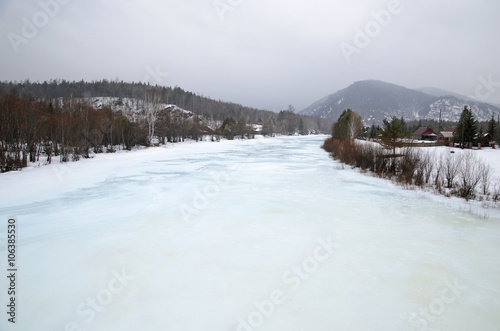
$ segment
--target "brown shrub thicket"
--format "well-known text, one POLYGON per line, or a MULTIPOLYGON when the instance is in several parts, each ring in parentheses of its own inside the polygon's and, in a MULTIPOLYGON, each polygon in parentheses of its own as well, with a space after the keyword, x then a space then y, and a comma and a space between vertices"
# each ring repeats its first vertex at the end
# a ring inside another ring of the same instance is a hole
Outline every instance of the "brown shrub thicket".
MULTIPOLYGON (((110 107, 106 106, 101 109, 96 109, 75 99, 63 103, 58 99, 46 101, 7 93, 0 95, 0 172, 4 172, 21 169, 27 166, 28 162, 42 162, 39 156, 44 156, 44 161, 48 164, 52 162, 53 157, 59 157, 61 162, 78 161, 81 157, 90 158, 92 153, 114 152, 116 146, 129 150, 136 145, 147 145, 153 131, 150 123, 142 119, 129 119, 119 111, 112 111, 110 107)), ((164 141, 182 141, 188 137, 198 140, 202 126, 197 116, 191 118, 184 112, 169 109, 165 109, 157 114, 155 134, 164 141)))
POLYGON ((454 195, 469 200, 480 196, 497 202, 500 198, 500 182, 493 183, 493 169, 481 160, 471 151, 461 154, 446 151, 438 155, 410 147, 403 148, 400 154, 394 154, 393 150, 369 143, 358 143, 349 138, 342 141, 337 139, 329 138, 324 143, 322 147, 325 151, 329 152, 332 158, 351 167, 369 171, 381 178, 388 178, 408 187, 415 187, 430 188, 448 196, 454 195))

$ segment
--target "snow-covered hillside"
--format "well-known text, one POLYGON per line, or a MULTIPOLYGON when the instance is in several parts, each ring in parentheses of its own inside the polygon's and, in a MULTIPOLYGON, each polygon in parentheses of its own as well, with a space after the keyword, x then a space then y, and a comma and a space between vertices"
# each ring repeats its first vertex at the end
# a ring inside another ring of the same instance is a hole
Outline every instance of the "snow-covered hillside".
POLYGON ((429 106, 431 109, 429 113, 425 118, 432 119, 439 119, 440 111, 442 120, 449 121, 457 122, 460 118, 462 112, 464 108, 464 105, 472 107, 472 112, 476 120, 481 121, 487 121, 491 119, 492 115, 498 113, 498 108, 487 104, 472 102, 465 103, 463 100, 458 99, 454 97, 444 97, 429 106))
MULTIPOLYGON (((99 97, 95 97, 93 98, 89 98, 84 101, 91 105, 97 109, 101 109, 104 107, 110 107, 114 111, 120 111, 131 120, 137 120, 144 116, 145 102, 141 100, 133 98, 100 97, 99 97)), ((162 103, 158 105, 161 109, 170 109, 174 111, 179 111, 185 113, 189 116, 193 116, 193 113, 191 111, 183 109, 173 104, 166 104, 162 103)))
POLYGON ((381 124, 384 119, 393 117, 403 117, 407 120, 432 119, 438 120, 442 109, 442 120, 457 121, 465 105, 472 106, 472 110, 476 120, 483 121, 491 120, 492 114, 500 114, 500 108, 484 103, 460 99, 453 96, 437 96, 428 94, 415 90, 392 84, 374 80, 355 82, 348 87, 313 103, 313 104, 300 112, 304 114, 336 120, 344 110, 351 109, 361 115, 366 125, 381 124))

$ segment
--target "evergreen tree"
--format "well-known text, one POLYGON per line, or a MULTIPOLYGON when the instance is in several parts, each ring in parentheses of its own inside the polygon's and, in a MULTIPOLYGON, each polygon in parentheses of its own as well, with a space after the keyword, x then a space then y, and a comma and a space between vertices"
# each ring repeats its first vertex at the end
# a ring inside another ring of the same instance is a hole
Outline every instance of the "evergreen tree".
POLYGON ((454 135, 454 140, 462 145, 462 149, 466 143, 472 143, 475 139, 477 135, 478 129, 478 125, 474 118, 470 107, 464 106, 464 110, 463 110, 454 135))
POLYGON ((304 130, 304 123, 302 118, 301 117, 299 123, 298 127, 299 133, 302 135, 306 135, 307 133, 308 132, 304 130))
POLYGON ((384 128, 382 132, 382 141, 387 145, 393 147, 393 153, 395 154, 395 148, 403 145, 400 139, 405 137, 406 132, 406 128, 402 125, 401 120, 394 116, 393 116, 390 122, 384 118, 383 124, 384 128))
POLYGON ((247 132, 247 122, 244 113, 241 113, 241 114, 236 126, 236 132, 237 134, 242 136, 243 137, 247 132))
POLYGON ((373 139, 377 138, 378 134, 378 132, 377 128, 373 123, 368 132, 368 137, 372 139, 373 139))
POLYGON ((493 113, 491 119, 488 123, 488 132, 493 138, 496 137, 497 124, 495 119, 495 115, 493 113))
MULTIPOLYGON (((500 143, 500 129, 498 128, 496 128, 495 133, 496 133, 494 137, 493 135, 493 138, 497 144, 500 143)), ((497 126, 500 121, 500 115, 499 117, 498 115, 497 120, 497 122, 496 120, 497 126)))
POLYGON ((484 133, 482 125, 481 127, 480 125, 478 135, 476 141, 478 144, 485 145, 485 141, 486 141, 485 137, 485 133, 484 133))
POLYGON ((402 129, 404 132, 404 136, 406 136, 409 132, 410 131, 408 127, 408 125, 403 116, 400 119, 400 124, 402 128, 402 129))
POLYGON ((345 140, 348 136, 353 139, 359 137, 363 132, 363 128, 361 116, 349 109, 343 111, 338 120, 333 124, 332 129, 332 136, 334 139, 345 140))

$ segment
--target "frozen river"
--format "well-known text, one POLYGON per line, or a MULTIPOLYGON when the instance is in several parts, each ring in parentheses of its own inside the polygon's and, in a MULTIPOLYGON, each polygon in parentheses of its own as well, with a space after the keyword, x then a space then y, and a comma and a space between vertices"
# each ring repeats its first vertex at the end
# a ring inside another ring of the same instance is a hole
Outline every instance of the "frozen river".
MULTIPOLYGON (((100 157, 63 166, 55 165, 0 175, 0 249, 2 270, 7 271, 6 251, 7 219, 15 217, 18 231, 16 325, 7 322, 8 315, 2 312, 0 330, 228 330, 316 331, 351 330, 500 330, 500 212, 474 207, 471 214, 466 203, 422 192, 407 191, 388 182, 347 169, 343 170, 320 149, 324 137, 284 137, 280 138, 214 143, 195 143, 100 157)), ((3 308, 8 302, 8 278, 0 280, 0 298, 3 308)))

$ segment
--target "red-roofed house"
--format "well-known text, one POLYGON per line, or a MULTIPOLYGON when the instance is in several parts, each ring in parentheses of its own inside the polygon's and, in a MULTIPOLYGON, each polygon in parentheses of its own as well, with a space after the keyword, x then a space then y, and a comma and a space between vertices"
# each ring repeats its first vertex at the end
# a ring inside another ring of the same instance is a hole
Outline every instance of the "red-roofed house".
POLYGON ((419 140, 436 141, 437 139, 437 135, 432 129, 425 127, 421 127, 413 133, 412 138, 415 140, 419 140))

